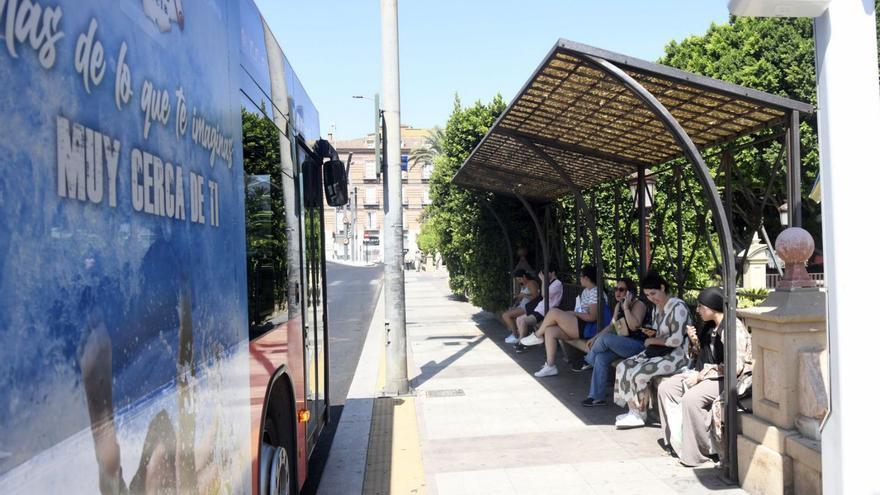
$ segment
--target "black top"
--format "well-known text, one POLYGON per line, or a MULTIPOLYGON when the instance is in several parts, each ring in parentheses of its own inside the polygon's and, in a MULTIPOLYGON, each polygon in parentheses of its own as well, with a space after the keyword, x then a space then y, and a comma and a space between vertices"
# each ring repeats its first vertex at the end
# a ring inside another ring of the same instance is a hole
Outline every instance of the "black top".
POLYGON ((704 326, 699 335, 700 351, 694 363, 694 369, 702 370, 705 364, 722 364, 724 360, 724 351, 722 333, 720 327, 716 327, 715 322, 707 322, 704 326))
MULTIPOLYGON (((642 332, 641 328, 631 328, 624 314, 622 303, 618 303, 616 307, 617 309, 617 314, 615 318, 624 322, 628 330, 628 337, 643 343, 648 338, 647 335, 642 332)), ((650 326, 651 320, 652 320, 651 311, 647 309, 648 307, 646 303, 646 312, 642 322, 642 326, 650 326)))

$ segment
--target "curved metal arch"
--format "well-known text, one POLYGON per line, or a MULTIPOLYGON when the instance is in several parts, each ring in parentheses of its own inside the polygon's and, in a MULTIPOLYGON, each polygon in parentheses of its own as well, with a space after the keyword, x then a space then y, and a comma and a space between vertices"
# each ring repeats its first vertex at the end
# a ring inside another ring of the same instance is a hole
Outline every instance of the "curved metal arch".
POLYGON ((487 198, 483 196, 477 196, 478 200, 482 203, 495 219, 501 229, 508 250, 509 264, 511 284, 511 291, 512 295, 516 293, 515 281, 513 281, 513 274, 512 272, 515 266, 514 261, 514 256, 511 242, 508 230, 495 209, 487 198))
MULTIPOLYGON (((687 158, 690 162, 707 198, 718 233, 722 253, 723 271, 722 275, 725 295, 724 307, 725 339, 725 361, 729 366, 736 361, 736 327, 734 311, 736 307, 735 264, 732 240, 732 233, 714 181, 699 151, 683 128, 665 106, 630 75, 609 61, 585 54, 586 60, 600 70, 611 76, 634 94, 663 124, 678 143, 687 158)), ((737 400, 735 375, 726 372, 724 380, 724 395, 726 399, 727 451, 728 475, 733 481, 738 480, 736 436, 736 416, 737 400)))
MULTIPOLYGON (((530 141, 524 138, 517 138, 518 141, 528 148, 553 169, 566 185, 574 197, 578 210, 583 212, 592 235, 594 256, 597 270, 597 292, 598 296, 597 307, 597 325, 601 331, 601 323, 604 319, 604 304, 606 297, 604 285, 604 267, 601 254, 601 247, 593 211, 587 207, 581 191, 568 174, 550 155, 530 141)), ((582 267, 578 266, 575 270, 580 271, 582 267)))

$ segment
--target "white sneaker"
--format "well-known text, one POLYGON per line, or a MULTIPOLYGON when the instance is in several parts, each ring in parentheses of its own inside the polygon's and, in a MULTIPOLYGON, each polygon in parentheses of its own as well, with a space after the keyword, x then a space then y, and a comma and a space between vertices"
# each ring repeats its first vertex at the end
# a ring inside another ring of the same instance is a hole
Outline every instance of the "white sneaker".
POLYGON ((534 377, 545 377, 554 376, 558 375, 558 370, 556 366, 545 363, 543 367, 538 371, 534 373, 534 377))
POLYGON ((640 414, 634 411, 629 411, 624 417, 619 419, 615 422, 615 426, 620 429, 641 427, 645 425, 645 421, 640 414))
POLYGON ((533 346, 542 344, 545 341, 540 337, 533 333, 529 335, 522 339, 521 339, 520 343, 526 346, 533 346))
POLYGON ((517 344, 519 341, 519 339, 515 333, 511 333, 505 340, 505 343, 510 344, 517 344))
POLYGON ((616 416, 615 421, 616 422, 621 420, 629 414, 629 412, 625 412, 627 413, 620 414, 616 416))

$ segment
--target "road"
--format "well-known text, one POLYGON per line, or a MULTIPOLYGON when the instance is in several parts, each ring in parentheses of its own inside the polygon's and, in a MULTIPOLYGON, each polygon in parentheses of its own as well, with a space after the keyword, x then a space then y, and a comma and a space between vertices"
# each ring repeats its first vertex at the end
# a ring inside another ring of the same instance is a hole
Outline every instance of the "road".
POLYGON ((382 282, 383 265, 359 266, 351 266, 327 261, 327 268, 330 384, 329 390, 330 404, 330 423, 324 429, 310 461, 309 470, 309 477, 302 491, 302 495, 309 495, 315 493, 333 438, 360 355, 378 297, 382 282))

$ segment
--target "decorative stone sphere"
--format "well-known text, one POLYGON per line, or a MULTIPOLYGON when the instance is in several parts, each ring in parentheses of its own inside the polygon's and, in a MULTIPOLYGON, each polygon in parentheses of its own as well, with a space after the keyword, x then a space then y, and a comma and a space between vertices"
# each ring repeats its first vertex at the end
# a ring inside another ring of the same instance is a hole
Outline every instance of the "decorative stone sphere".
POLYGON ((778 236, 775 243, 776 251, 787 267, 806 263, 814 251, 815 245, 812 236, 804 229, 797 227, 791 227, 782 231, 778 236))

